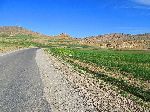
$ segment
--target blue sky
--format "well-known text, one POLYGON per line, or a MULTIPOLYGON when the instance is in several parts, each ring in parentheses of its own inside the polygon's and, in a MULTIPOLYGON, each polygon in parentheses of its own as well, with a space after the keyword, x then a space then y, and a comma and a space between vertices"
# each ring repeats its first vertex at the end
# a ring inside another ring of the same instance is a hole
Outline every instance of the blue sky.
POLYGON ((22 26, 29 29, 46 34, 55 35, 64 32, 69 34, 75 37, 83 37, 102 34, 113 33, 130 33, 134 34, 141 33, 146 33, 150 32, 150 0, 0 0, 0 26, 22 26))

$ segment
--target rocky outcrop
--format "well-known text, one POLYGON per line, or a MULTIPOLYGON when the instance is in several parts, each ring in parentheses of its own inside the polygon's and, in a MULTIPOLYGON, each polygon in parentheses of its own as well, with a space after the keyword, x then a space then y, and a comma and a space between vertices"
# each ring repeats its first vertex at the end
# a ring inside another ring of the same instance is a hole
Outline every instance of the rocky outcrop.
POLYGON ((85 44, 97 46, 104 48, 108 48, 123 49, 137 49, 135 50, 149 49, 150 47, 150 34, 142 34, 138 35, 122 34, 118 34, 114 33, 116 34, 99 35, 99 36, 88 37, 84 39, 83 38, 80 42, 81 44, 85 44))
POLYGON ((65 33, 62 33, 56 36, 54 36, 54 38, 67 39, 71 39, 71 36, 70 35, 65 33))

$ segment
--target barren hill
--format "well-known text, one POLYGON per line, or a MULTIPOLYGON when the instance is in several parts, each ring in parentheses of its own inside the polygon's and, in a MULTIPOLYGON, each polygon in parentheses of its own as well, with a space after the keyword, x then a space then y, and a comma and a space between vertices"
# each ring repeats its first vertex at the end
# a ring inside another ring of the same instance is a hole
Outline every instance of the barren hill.
POLYGON ((95 36, 85 38, 80 41, 81 44, 86 44, 90 45, 99 46, 103 48, 109 48, 124 49, 135 49, 139 50, 146 49, 150 49, 150 34, 146 33, 148 34, 143 34, 135 35, 127 34, 119 33, 121 34, 115 33, 114 34, 110 34, 95 36))
POLYGON ((71 36, 69 34, 65 33, 60 33, 62 34, 59 34, 55 36, 53 36, 53 38, 64 39, 71 39, 71 36))
POLYGON ((22 27, 16 26, 0 26, 0 35, 6 35, 13 36, 19 34, 31 35, 36 36, 47 36, 42 34, 41 34, 37 32, 34 32, 30 30, 28 30, 22 27))
MULTIPOLYGON (((18 34, 29 35, 33 36, 42 37, 42 38, 35 39, 32 41, 36 42, 45 43, 49 43, 49 39, 58 39, 62 40, 66 42, 67 41, 67 44, 73 44, 77 43, 87 45, 93 46, 97 46, 103 48, 107 48, 122 49, 141 50, 146 49, 150 49, 150 34, 148 33, 135 35, 119 33, 110 34, 94 36, 89 37, 82 39, 71 38, 71 36, 65 33, 62 33, 56 36, 49 36, 36 32, 26 29, 22 27, 16 26, 2 26, 4 27, 0 27, 0 36, 3 35, 3 37, 12 36, 14 36, 18 34), (68 43, 69 40, 70 43, 68 43)), ((62 41, 61 42, 62 44, 62 41)))

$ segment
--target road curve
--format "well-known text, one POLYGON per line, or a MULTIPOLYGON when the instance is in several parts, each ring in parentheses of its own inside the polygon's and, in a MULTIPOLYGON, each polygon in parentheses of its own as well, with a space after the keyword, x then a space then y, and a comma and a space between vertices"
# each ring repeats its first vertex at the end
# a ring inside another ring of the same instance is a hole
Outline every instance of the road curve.
POLYGON ((50 104, 49 104, 43 96, 43 86, 42 81, 40 78, 40 76, 37 64, 36 63, 35 59, 37 48, 31 48, 33 49, 29 49, 18 51, 2 56, 0 56, 0 112, 38 112, 51 112, 50 104))

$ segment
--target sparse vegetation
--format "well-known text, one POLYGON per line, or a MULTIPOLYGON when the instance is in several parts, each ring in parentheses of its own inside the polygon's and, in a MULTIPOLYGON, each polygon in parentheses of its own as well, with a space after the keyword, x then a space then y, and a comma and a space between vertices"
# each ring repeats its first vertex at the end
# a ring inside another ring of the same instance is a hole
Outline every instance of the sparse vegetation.
POLYGON ((20 34, 18 34, 14 36, 8 36, 4 35, 6 36, 1 35, 0 38, 0 52, 4 52, 8 51, 22 48, 35 47, 45 47, 45 44, 40 43, 32 41, 36 38, 39 38, 35 36, 28 35, 22 34, 24 35, 20 34))

